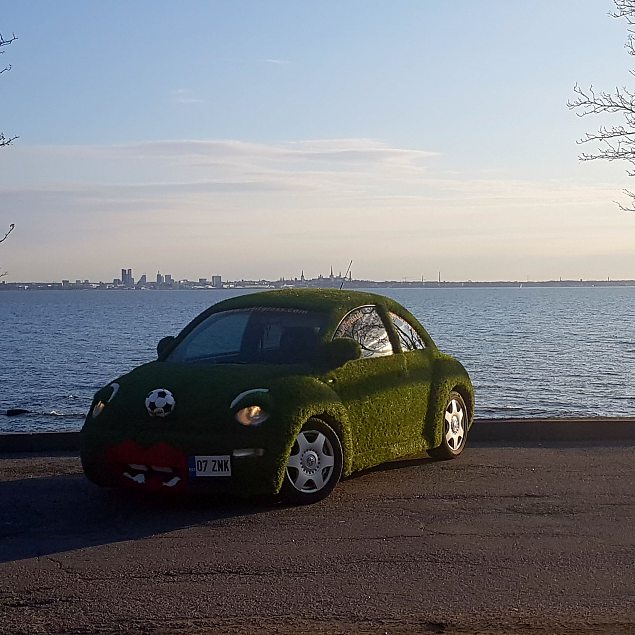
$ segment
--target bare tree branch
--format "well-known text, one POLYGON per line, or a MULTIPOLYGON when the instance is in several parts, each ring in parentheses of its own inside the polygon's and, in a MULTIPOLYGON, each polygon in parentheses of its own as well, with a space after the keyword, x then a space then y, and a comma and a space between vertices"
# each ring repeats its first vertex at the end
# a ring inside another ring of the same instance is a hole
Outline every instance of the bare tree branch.
MULTIPOLYGON (((0 32, 0 55, 5 52, 2 48, 12 44, 17 38, 13 32, 9 38, 5 38, 0 32)), ((0 132, 0 148, 10 145, 14 140, 18 138, 16 135, 7 137, 4 133, 0 132)), ((11 223, 8 230, 0 240, 0 244, 4 242, 15 228, 15 224, 11 223)), ((8 65, 0 69, 0 75, 11 70, 11 65, 8 65)), ((8 272, 0 272, 0 278, 6 276, 8 272)))
POLYGON ((19 136, 5 137, 4 133, 0 133, 0 147, 8 146, 9 145, 15 140, 19 138, 19 136))
MULTIPOLYGON (((603 160, 610 161, 625 161, 635 167, 635 92, 625 87, 616 87, 613 92, 597 91, 591 86, 586 90, 576 84, 573 89, 575 97, 567 102, 568 109, 575 110, 579 118, 591 115, 615 115, 622 118, 623 123, 609 126, 603 125, 594 133, 587 133, 583 138, 578 140, 578 144, 596 144, 597 151, 589 153, 582 153, 579 157, 581 161, 603 160)), ((614 0, 615 10, 609 14, 613 18, 626 20, 628 36, 625 47, 629 55, 635 56, 635 0, 614 0)), ((635 211, 635 194, 627 189, 623 191, 631 200, 631 204, 627 206, 617 202, 618 207, 624 211, 635 211)), ((626 171, 628 176, 635 176, 635 169, 626 171)), ((631 69, 630 73, 635 76, 635 69, 631 69)))
MULTIPOLYGON (((12 223, 11 223, 8 230, 0 240, 0 243, 4 242, 14 229, 15 227, 16 226, 12 223)), ((7 274, 6 270, 5 272, 0 272, 0 278, 1 278, 7 275, 7 274)))
MULTIPOLYGON (((6 40, 0 32, 0 55, 6 51, 1 50, 3 46, 4 47, 9 45, 13 43, 17 38, 14 33, 6 40)), ((6 137, 4 133, 0 132, 0 148, 10 145, 19 136, 12 136, 6 137)), ((11 70, 11 65, 8 65, 3 68, 0 68, 0 75, 11 70)))
POLYGON ((14 222, 9 225, 9 229, 5 234, 0 240, 0 243, 4 242, 12 231, 14 230, 15 226, 14 222))
MULTIPOLYGON (((5 46, 7 46, 14 42, 17 38, 14 33, 9 39, 5 39, 0 32, 0 49, 5 46)), ((8 66, 0 70, 0 74, 8 71, 11 69, 11 65, 8 66)), ((4 53, 4 51, 0 50, 0 54, 4 53)))
POLYGON ((14 41, 18 39, 16 35, 13 32, 10 38, 6 39, 3 37, 1 33, 0 34, 0 47, 5 46, 10 44, 14 41))
POLYGON ((635 6, 631 0, 614 0, 616 7, 615 11, 608 14, 615 18, 625 18, 629 25, 635 25, 635 6))

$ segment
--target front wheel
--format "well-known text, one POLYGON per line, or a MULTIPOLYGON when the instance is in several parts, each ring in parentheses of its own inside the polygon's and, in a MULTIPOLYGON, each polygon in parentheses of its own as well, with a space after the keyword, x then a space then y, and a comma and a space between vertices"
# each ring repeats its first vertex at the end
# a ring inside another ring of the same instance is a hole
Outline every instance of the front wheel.
POLYGON ((281 491, 282 499, 291 504, 309 504, 317 502, 327 497, 333 490, 341 477, 343 462, 343 455, 340 441, 336 433, 329 425, 318 419, 309 419, 298 434, 292 447, 285 471, 285 477, 281 491))
POLYGON ((441 445, 435 448, 432 448, 427 451, 431 457, 442 460, 455 458, 460 455, 465 446, 467 437, 468 417, 468 412, 463 397, 457 392, 450 393, 446 407, 444 411, 442 424, 443 428, 442 439, 441 445))

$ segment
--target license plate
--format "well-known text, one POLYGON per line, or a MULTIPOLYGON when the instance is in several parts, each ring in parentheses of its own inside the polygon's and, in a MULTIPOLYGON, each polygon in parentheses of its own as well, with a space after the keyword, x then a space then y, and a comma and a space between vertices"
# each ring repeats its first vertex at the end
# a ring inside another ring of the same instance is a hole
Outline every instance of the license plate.
POLYGON ((226 477, 231 476, 231 461, 229 455, 219 455, 217 456, 193 456, 189 457, 189 469, 190 477, 226 477))

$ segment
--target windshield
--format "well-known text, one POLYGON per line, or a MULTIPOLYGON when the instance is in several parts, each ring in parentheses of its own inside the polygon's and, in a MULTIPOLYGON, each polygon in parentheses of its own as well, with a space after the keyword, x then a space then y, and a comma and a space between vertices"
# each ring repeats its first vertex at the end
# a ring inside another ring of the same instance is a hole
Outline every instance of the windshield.
POLYGON ((172 362, 214 364, 225 363, 292 364, 313 361, 317 353, 322 329, 326 322, 327 314, 291 309, 252 308, 215 313, 199 324, 172 350, 165 360, 172 362))

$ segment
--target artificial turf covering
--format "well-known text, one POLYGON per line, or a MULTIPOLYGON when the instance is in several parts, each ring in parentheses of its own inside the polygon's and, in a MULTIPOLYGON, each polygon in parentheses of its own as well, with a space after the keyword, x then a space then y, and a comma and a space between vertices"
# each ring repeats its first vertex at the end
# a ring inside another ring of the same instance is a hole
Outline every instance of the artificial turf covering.
MULTIPOLYGON (((109 448, 132 438, 143 447, 164 442, 182 451, 186 456, 229 454, 236 448, 263 448, 263 456, 254 460, 233 460, 231 490, 237 494, 277 493, 282 485, 289 453, 302 426, 313 417, 325 421, 338 433, 344 453, 344 475, 441 445, 444 413, 451 391, 457 391, 464 397, 471 425, 474 406, 473 388, 467 373, 458 361, 439 352, 429 335, 403 306, 384 296, 352 291, 292 289, 238 296, 212 306, 189 324, 170 346, 165 347, 157 361, 146 364, 117 379, 120 389, 98 418, 88 415, 82 434, 82 460, 88 477, 102 485, 115 485, 115 475, 109 473, 106 457, 109 448), (399 339, 387 314, 393 312, 413 325, 427 348, 381 357, 355 359, 336 365, 337 345, 329 347, 328 354, 305 364, 219 364, 200 366, 164 361, 192 329, 214 313, 258 307, 311 311, 329 315, 320 337, 329 343, 340 321, 355 307, 374 305, 388 326, 388 334, 395 350, 400 348, 399 339), (147 393, 159 387, 169 388, 178 402, 171 416, 158 420, 148 415, 144 402, 147 393), (259 427, 246 427, 234 421, 236 411, 251 405, 261 405, 271 417, 259 427), (249 393, 231 408, 230 403, 242 392, 262 387, 268 391, 249 393)), ((107 387, 96 393, 91 412, 98 401, 107 401, 113 390, 107 387)))

